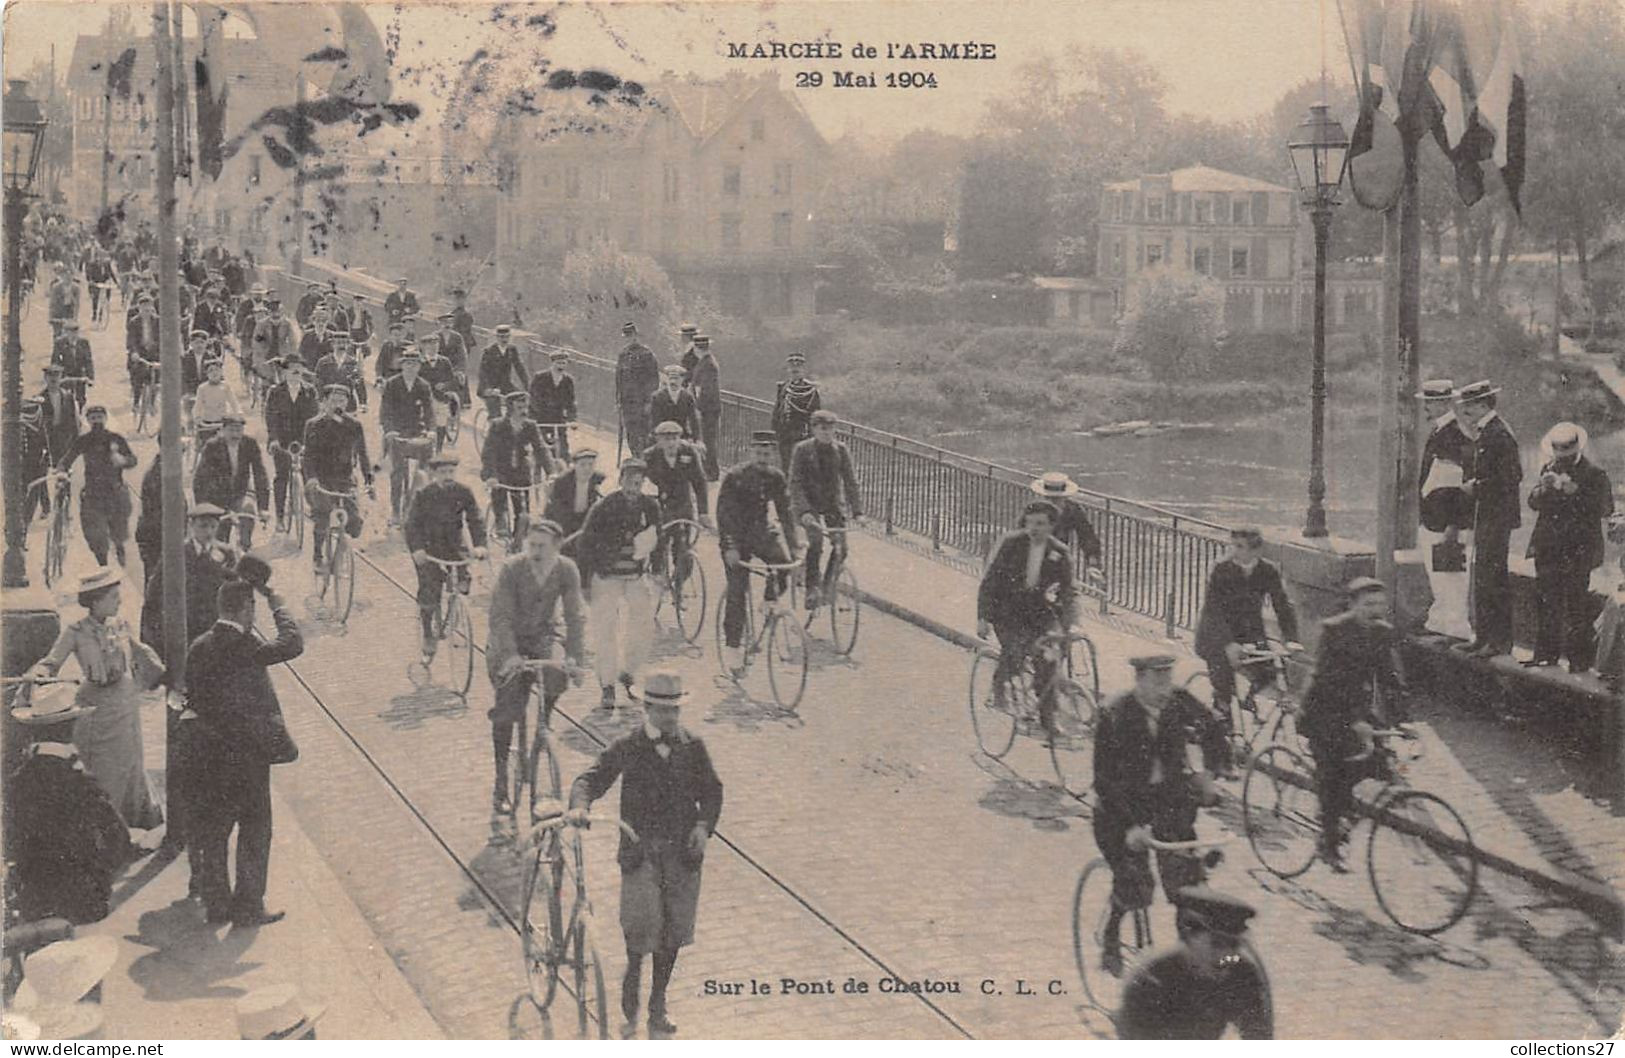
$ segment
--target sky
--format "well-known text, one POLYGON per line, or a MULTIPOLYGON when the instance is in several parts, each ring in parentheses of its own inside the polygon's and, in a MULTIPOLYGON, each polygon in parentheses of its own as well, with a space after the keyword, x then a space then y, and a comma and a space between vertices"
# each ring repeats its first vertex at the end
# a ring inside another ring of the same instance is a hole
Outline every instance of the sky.
MULTIPOLYGON (((890 139, 922 126, 959 133, 973 129, 988 99, 1013 91, 1022 64, 1075 47, 1139 50, 1167 81, 1169 109, 1224 121, 1252 118, 1298 84, 1319 75, 1323 58, 1334 79, 1346 83, 1348 67, 1335 0, 835 0, 777 3, 634 0, 620 3, 529 4, 415 3, 366 7, 383 34, 399 30, 395 96, 422 104, 431 121, 445 104, 462 62, 480 48, 504 53, 520 82, 544 59, 552 69, 606 69, 626 79, 648 81, 668 73, 714 77, 732 70, 756 74, 774 66, 826 137, 852 133, 890 139), (997 58, 977 61, 885 61, 884 44, 941 41, 992 43, 997 58), (842 45, 843 58, 766 62, 728 58, 728 45, 760 42, 824 41, 842 45), (872 72, 881 83, 888 72, 933 73, 937 88, 836 88, 837 72, 872 72), (536 14, 546 14, 557 27, 550 36, 519 26, 536 14), (848 57, 858 42, 881 47, 877 61, 848 57), (821 75, 822 85, 795 85, 796 74, 821 75)), ((26 68, 56 47, 59 63, 65 63, 77 33, 98 34, 106 17, 106 3, 18 0, 6 6, 4 57, 8 69, 26 68)), ((136 4, 136 24, 146 27, 150 6, 136 4)))

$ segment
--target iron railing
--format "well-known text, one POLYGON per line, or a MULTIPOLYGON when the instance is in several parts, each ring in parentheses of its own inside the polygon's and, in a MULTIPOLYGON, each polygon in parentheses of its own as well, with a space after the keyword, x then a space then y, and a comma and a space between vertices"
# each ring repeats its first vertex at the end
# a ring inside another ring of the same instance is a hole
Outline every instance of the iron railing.
MULTIPOLYGON (((842 425, 842 436, 851 451, 867 514, 890 535, 911 537, 938 559, 975 574, 1000 535, 1017 525, 1023 506, 1032 499, 1029 474, 863 425, 842 425)), ((1225 554, 1228 528, 1121 497, 1085 490, 1076 496, 1100 539, 1104 555, 1104 602, 1159 621, 1168 632, 1195 629, 1208 569, 1225 554)), ((578 417, 603 430, 617 430, 620 420, 614 400, 614 360, 568 348, 577 382, 578 417)), ((751 431, 770 428, 772 407, 768 401, 724 390, 718 459, 724 467, 747 458, 751 431)), ((546 370, 551 344, 516 334, 531 371, 546 370)), ((346 274, 338 274, 342 289, 380 306, 379 286, 364 286, 346 274)), ((281 274, 285 300, 295 301, 300 287, 327 280, 281 274)), ((479 349, 470 350, 469 372, 476 370, 479 349)), ((483 341, 495 339, 489 328, 475 327, 483 341)))

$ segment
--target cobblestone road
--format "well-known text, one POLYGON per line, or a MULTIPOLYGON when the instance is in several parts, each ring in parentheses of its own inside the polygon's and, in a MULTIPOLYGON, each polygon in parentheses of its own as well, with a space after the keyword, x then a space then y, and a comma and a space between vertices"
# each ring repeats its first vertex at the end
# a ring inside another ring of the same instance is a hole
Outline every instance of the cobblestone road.
MULTIPOLYGON (((685 1036, 1072 1037, 1107 1033, 1105 1022, 1083 1005, 1071 954, 1070 893, 1080 867, 1095 855, 1085 808, 1048 785, 1049 763, 1034 743, 1019 744, 1003 764, 979 756, 964 705, 968 654, 908 624, 868 611, 853 660, 820 647, 799 717, 777 712, 757 671, 742 691, 717 676, 708 627, 697 650, 662 631, 654 652, 696 691, 684 720, 709 743, 728 792, 720 833, 708 852, 697 942, 679 962, 671 1009, 685 1036), (869 983, 867 995, 782 995, 782 979, 843 985, 849 977, 869 983), (768 996, 707 996, 705 981, 769 981, 768 996), (891 977, 958 987, 926 997, 881 992, 891 977)), ((305 598, 308 559, 296 559, 280 537, 263 546, 309 635, 307 653, 276 679, 303 757, 276 774, 279 789, 438 1020, 454 1035, 488 1037, 574 1035, 565 1006, 547 1023, 523 1002, 517 940, 506 919, 518 905, 521 868, 510 830, 490 817, 489 687, 479 672, 469 701, 411 687, 405 669, 413 654, 412 566, 397 535, 382 534, 382 516, 372 518, 348 629, 322 622, 305 598)), ((1259 870, 1240 841, 1214 883, 1258 904, 1256 936, 1275 983, 1279 1034, 1288 1037, 1602 1036, 1618 1030, 1623 990, 1619 954, 1584 917, 1491 874, 1469 918, 1436 941, 1407 935, 1386 924, 1362 872, 1338 879, 1319 871, 1285 884, 1259 870)), ((597 695, 584 689, 565 696, 561 734, 566 781, 632 719, 590 712, 597 695)), ((621 969, 612 838, 596 831, 587 837, 600 943, 613 976, 621 969)), ((110 333, 94 335, 103 383, 96 394, 127 422, 121 353, 110 333)), ((1238 833, 1233 806, 1202 824, 1208 834, 1238 833)), ((487 584, 475 585, 476 638, 483 643, 487 584)), ((714 544, 701 545, 714 592, 722 582, 714 544)))

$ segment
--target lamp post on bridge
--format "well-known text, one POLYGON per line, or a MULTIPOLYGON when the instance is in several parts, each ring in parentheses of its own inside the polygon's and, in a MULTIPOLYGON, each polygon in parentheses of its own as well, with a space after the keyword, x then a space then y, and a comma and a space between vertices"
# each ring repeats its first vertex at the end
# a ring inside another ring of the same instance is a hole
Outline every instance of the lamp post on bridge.
POLYGON ((1306 119, 1295 128, 1288 146, 1303 207, 1309 212, 1313 226, 1315 245, 1314 312, 1311 394, 1311 437, 1309 501, 1303 534, 1306 538, 1325 538, 1328 534, 1324 501, 1326 489, 1324 448, 1326 384, 1325 379, 1325 316, 1327 249, 1333 209, 1337 204, 1350 142, 1340 123, 1330 115, 1327 104, 1313 104, 1306 119))
POLYGON ((20 317, 22 302, 20 281, 22 228, 42 152, 47 123, 41 103, 28 95, 26 81, 8 80, 3 98, 3 152, 5 263, 7 298, 3 375, 0 391, 4 455, 5 550, 0 580, 6 588, 28 587, 25 556, 27 528, 23 515, 26 484, 23 480, 20 415, 22 398, 20 317))

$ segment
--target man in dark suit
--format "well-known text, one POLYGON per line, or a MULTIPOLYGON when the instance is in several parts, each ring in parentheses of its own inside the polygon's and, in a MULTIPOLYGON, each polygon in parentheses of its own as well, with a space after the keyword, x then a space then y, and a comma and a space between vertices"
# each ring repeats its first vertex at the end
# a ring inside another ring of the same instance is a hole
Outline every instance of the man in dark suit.
POLYGON ((647 413, 649 423, 652 427, 668 421, 678 423, 682 429, 684 439, 691 442, 698 442, 700 434, 700 421, 694 395, 683 387, 684 370, 678 365, 669 365, 662 370, 663 384, 650 398, 647 413))
MULTIPOLYGON (((306 425, 322 411, 317 389, 311 385, 309 369, 301 362, 296 361, 286 367, 284 380, 269 391, 265 400, 266 436, 273 462, 275 477, 273 485, 276 518, 279 529, 287 528, 286 507, 293 474, 292 446, 303 445, 306 425)), ((303 502, 302 497, 294 496, 294 503, 303 502)))
POLYGON ((821 409, 812 416, 812 437, 798 444, 792 454, 789 487, 793 515, 800 524, 807 541, 805 576, 807 609, 814 609, 822 601, 831 599, 836 577, 848 551, 846 533, 827 533, 826 530, 847 528, 849 516, 854 522, 863 518, 863 503, 850 452, 845 444, 836 437, 837 415, 828 409, 821 409), (824 537, 830 537, 831 553, 828 567, 821 565, 824 537))
MULTIPOLYGON (((268 520, 270 508, 270 483, 258 441, 244 435, 244 417, 232 411, 224 416, 219 434, 208 442, 199 454, 193 480, 193 495, 198 502, 214 504, 228 512, 257 514, 262 525, 268 520)), ((240 548, 246 552, 252 547, 253 521, 239 518, 238 539, 240 548)), ((231 520, 222 520, 220 539, 231 539, 231 520)))
POLYGON ((1232 730, 1230 706, 1237 692, 1236 670, 1245 646, 1265 643, 1267 636, 1263 621, 1263 601, 1269 599, 1288 650, 1299 650, 1297 617, 1277 565, 1262 556, 1263 536, 1255 527, 1232 530, 1229 556, 1215 564, 1209 575, 1196 630, 1194 652, 1206 663, 1219 725, 1210 730, 1210 741, 1204 748, 1207 767, 1225 774, 1234 769, 1228 737, 1232 730))
POLYGON ((1571 672, 1585 672, 1595 660, 1594 610, 1589 595, 1591 572, 1603 563, 1603 523, 1614 510, 1612 485, 1606 472, 1586 458, 1587 435, 1581 427, 1564 421, 1551 428, 1541 445, 1549 456, 1527 501, 1538 517, 1526 553, 1535 561, 1538 627, 1535 655, 1525 666, 1555 666, 1560 658, 1567 658, 1571 672))
POLYGON ((679 674, 668 669, 649 672, 643 690, 646 717, 638 729, 614 741, 572 785, 567 820, 574 826, 586 826, 590 805, 621 779, 620 817, 639 836, 636 842, 622 834, 618 856, 622 879, 620 910, 628 960, 622 987, 623 1037, 635 1030, 643 955, 653 954, 647 1025, 651 1037, 673 1035, 677 1027, 667 1019, 666 993, 680 948, 692 943, 706 842, 717 826, 723 803, 723 787, 702 740, 678 723, 680 706, 688 697, 679 674))
POLYGON ((510 392, 524 392, 528 390, 530 379, 519 350, 511 338, 511 325, 500 324, 495 328, 496 340, 483 350, 478 366, 477 384, 479 393, 486 404, 488 423, 495 423, 503 414, 503 398, 510 392))
POLYGON ((697 333, 694 337, 695 361, 690 373, 690 385, 694 392, 700 418, 700 438, 704 447, 705 470, 708 480, 717 481, 720 476, 719 464, 720 422, 722 408, 719 365, 711 348, 711 337, 697 333))
MULTIPOLYGON (((1042 634, 1070 627, 1077 617, 1071 554, 1052 534, 1058 511, 1047 500, 1035 499, 1024 508, 1022 529, 1006 534, 996 547, 982 575, 977 598, 977 637, 986 639, 990 631, 997 637, 1001 653, 994 677, 994 700, 996 707, 1005 708, 1007 684, 1042 634)), ((1055 662, 1041 655, 1034 656, 1034 676, 1041 687, 1048 688, 1052 681, 1055 662)), ((1039 701, 1041 717, 1048 731, 1053 707, 1051 697, 1046 693, 1039 701)))
POLYGON ((39 398, 42 406, 42 424, 45 432, 50 460, 54 465, 65 457, 80 434, 78 406, 72 396, 60 385, 64 370, 60 364, 51 363, 44 370, 45 386, 39 398))
POLYGON ((267 668, 299 656, 303 650, 302 637, 282 598, 266 584, 232 579, 218 590, 218 617, 213 627, 192 644, 187 661, 189 704, 200 726, 196 781, 202 799, 195 853, 199 887, 208 923, 252 927, 278 922, 286 913, 267 911, 264 903, 272 835, 270 764, 286 761, 291 747, 267 668), (256 590, 265 594, 277 632, 274 642, 263 643, 253 634, 256 590), (238 829, 235 886, 227 878, 227 849, 232 829, 238 829))
POLYGON ((648 445, 652 425, 648 417, 648 402, 660 384, 660 368, 654 354, 638 340, 636 324, 629 321, 623 325, 622 331, 628 342, 618 357, 616 376, 616 398, 628 448, 632 452, 642 452, 648 445))
POLYGON ((80 336, 78 323, 72 319, 62 323, 62 333, 53 343, 52 362, 61 365, 67 377, 89 380, 72 382, 67 384, 80 408, 84 407, 88 387, 95 377, 94 357, 88 340, 80 336))
POLYGON ((570 357, 566 350, 555 348, 549 352, 550 368, 548 372, 539 373, 529 381, 529 391, 531 415, 553 447, 555 457, 562 461, 570 460, 569 426, 577 420, 577 408, 574 377, 565 370, 570 357))
MULTIPOLYGON (((545 517, 557 523, 562 529, 565 541, 560 552, 574 560, 577 556, 578 533, 592 507, 602 498, 601 487, 606 479, 605 475, 595 470, 597 451, 589 447, 575 451, 571 461, 571 468, 554 478, 549 486, 545 517)), ((591 581, 589 569, 581 567, 583 590, 589 590, 591 581)))
POLYGON ((1513 641, 1511 594, 1507 561, 1511 533, 1521 525, 1521 492, 1522 468, 1517 440, 1496 411, 1498 388, 1486 380, 1470 384, 1458 392, 1458 419, 1474 439, 1472 476, 1463 487, 1472 501, 1474 532, 1471 583, 1473 641, 1460 648, 1480 658, 1511 653, 1513 641))
POLYGON ((511 502, 513 513, 511 544, 515 550, 522 544, 521 519, 529 519, 531 494, 528 489, 533 483, 553 475, 557 468, 537 426, 529 417, 528 396, 517 390, 506 396, 507 416, 491 421, 482 453, 481 479, 492 485, 490 500, 494 524, 499 535, 510 536, 508 510, 511 502))
POLYGON ((1347 839, 1342 822, 1349 814, 1354 784, 1371 773, 1371 732, 1377 724, 1390 725, 1404 720, 1404 683, 1393 626, 1386 621, 1388 598, 1381 582, 1361 576, 1348 584, 1349 610, 1322 621, 1313 676, 1305 692, 1301 730, 1310 742, 1321 809, 1320 855, 1337 873, 1346 873, 1339 846, 1347 839), (1373 709, 1374 690, 1381 693, 1385 715, 1379 717, 1373 709))

